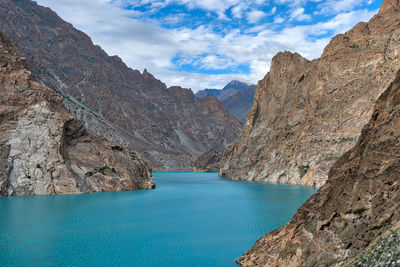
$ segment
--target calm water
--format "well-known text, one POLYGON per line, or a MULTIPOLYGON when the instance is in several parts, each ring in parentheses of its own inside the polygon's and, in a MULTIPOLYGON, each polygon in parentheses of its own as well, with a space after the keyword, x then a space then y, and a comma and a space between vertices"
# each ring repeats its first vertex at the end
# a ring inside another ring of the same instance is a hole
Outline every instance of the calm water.
POLYGON ((0 198, 0 266, 184 266, 236 266, 235 261, 240 255, 253 245, 256 240, 268 232, 285 224, 292 217, 296 209, 316 191, 308 187, 237 182, 218 177, 216 173, 154 173, 157 190, 147 191, 98 193, 85 195, 18 197, 0 198))

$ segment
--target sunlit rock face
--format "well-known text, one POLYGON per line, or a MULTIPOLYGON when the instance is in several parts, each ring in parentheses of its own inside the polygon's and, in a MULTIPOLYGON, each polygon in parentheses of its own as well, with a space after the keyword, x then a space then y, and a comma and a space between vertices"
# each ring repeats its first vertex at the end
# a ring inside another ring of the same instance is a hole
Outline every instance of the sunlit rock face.
POLYGON ((372 114, 375 101, 393 80, 400 65, 399 57, 400 45, 400 16, 398 1, 384 1, 381 11, 367 23, 362 22, 346 33, 335 36, 324 50, 320 59, 309 61, 297 53, 283 52, 279 53, 273 58, 270 72, 259 82, 256 90, 254 103, 238 141, 227 148, 224 153, 220 175, 238 179, 307 185, 320 187, 326 182, 329 169, 341 155, 355 145, 363 127, 368 121, 372 114))
POLYGON ((355 146, 336 161, 330 171, 327 183, 298 210, 293 218, 287 225, 270 233, 261 239, 237 261, 244 266, 333 266, 345 262, 365 249, 384 233, 400 226, 400 157, 400 72, 398 72, 396 79, 378 99, 369 122, 363 129, 355 146))
POLYGON ((17 55, 6 35, 0 32, 0 178, 0 196, 21 195, 34 195, 67 194, 144 189, 154 188, 153 178, 150 165, 134 153, 123 147, 91 133, 73 116, 63 106, 60 97, 55 94, 53 90, 38 83, 27 68, 24 59, 17 55))
POLYGON ((0 27, 9 37, 19 54, 25 56, 28 66, 39 82, 55 90, 64 97, 63 102, 69 110, 94 132, 129 146, 151 162, 158 169, 172 170, 190 168, 190 158, 186 156, 199 155, 211 148, 223 149, 237 137, 243 124, 227 111, 223 104, 212 97, 198 99, 191 90, 178 87, 167 87, 146 70, 142 72, 128 68, 118 56, 109 56, 98 46, 94 45, 89 37, 64 21, 48 8, 41 7, 31 0, 1 0, 0 5, 0 27), (112 123, 103 124, 102 119, 112 123))

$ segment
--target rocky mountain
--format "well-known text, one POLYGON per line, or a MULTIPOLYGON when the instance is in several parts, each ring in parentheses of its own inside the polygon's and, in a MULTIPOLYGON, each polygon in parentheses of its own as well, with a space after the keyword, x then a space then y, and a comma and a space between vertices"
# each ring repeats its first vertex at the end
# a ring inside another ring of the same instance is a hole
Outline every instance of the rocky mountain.
POLYGON ((214 149, 210 149, 197 158, 192 162, 193 170, 199 172, 217 172, 219 171, 219 167, 222 154, 222 152, 214 149))
MULTIPOLYGON (((345 262, 366 249, 370 253, 376 253, 376 249, 371 252, 369 248, 382 235, 400 226, 400 91, 400 72, 397 72, 397 78, 378 99, 369 122, 364 128, 355 146, 336 161, 330 171, 327 183, 299 209, 288 224, 258 240, 256 244, 237 261, 244 266, 334 266, 345 262)), ((382 9, 380 15, 388 15, 382 9)), ((388 259, 393 257, 388 254, 388 259)), ((389 250, 382 247, 381 250, 389 250)), ((373 260, 379 261, 379 257, 373 260)), ((394 3, 393 1, 383 1, 394 3)))
POLYGON ((73 116, 63 106, 60 97, 55 94, 53 90, 46 87, 36 81, 26 66, 25 59, 18 56, 4 33, 0 32, 0 182, 0 196, 15 195, 36 195, 81 193, 146 189, 154 187, 151 166, 134 153, 120 145, 106 140, 91 133, 73 116))
POLYGON ((231 113, 238 118, 244 123, 245 123, 247 114, 251 109, 254 99, 254 95, 256 87, 255 85, 250 85, 247 89, 240 91, 224 100, 222 102, 231 113))
POLYGON ((214 96, 224 104, 231 113, 245 122, 247 114, 251 108, 253 102, 256 85, 246 83, 235 80, 229 83, 222 89, 207 89, 199 91, 196 94, 197 97, 202 98, 208 95, 214 96))
POLYGON ((297 53, 281 52, 273 58, 270 71, 258 84, 254 98, 254 103, 238 141, 227 148, 224 153, 220 175, 239 179, 308 185, 320 187, 326 182, 329 169, 342 154, 354 146, 363 126, 367 123, 372 113, 375 101, 393 80, 400 65, 399 57, 400 47, 400 22, 399 1, 385 0, 379 13, 367 23, 362 22, 346 33, 335 36, 324 50, 320 59, 309 61, 297 53))
MULTIPOLYGON (((128 67, 116 56, 109 56, 98 46, 94 45, 87 35, 77 30, 70 24, 64 21, 48 8, 42 7, 30 0, 1 0, 0 5, 0 27, 10 38, 18 53, 25 56, 28 65, 39 82, 53 89, 72 103, 73 107, 67 106, 73 113, 77 110, 86 114, 76 113, 77 117, 86 118, 88 113, 95 114, 100 123, 104 118, 114 131, 115 140, 123 139, 146 158, 155 164, 160 164, 167 169, 174 169, 186 155, 199 155, 211 148, 222 149, 236 138, 241 128, 241 122, 229 113, 223 105, 213 97, 197 98, 191 90, 178 87, 168 87, 145 70, 141 73, 128 67), (123 129, 121 134, 118 129, 123 129)), ((91 121, 83 121, 94 133, 99 127, 91 121)), ((98 135, 106 132, 98 130, 98 135)))

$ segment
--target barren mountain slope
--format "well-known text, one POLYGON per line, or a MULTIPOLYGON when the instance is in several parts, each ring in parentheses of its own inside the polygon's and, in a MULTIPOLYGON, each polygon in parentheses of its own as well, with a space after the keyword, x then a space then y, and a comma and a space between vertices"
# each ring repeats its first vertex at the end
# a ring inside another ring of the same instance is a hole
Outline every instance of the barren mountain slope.
POLYGON ((360 23, 346 33, 335 36, 325 49, 320 59, 309 61, 297 54, 288 52, 278 53, 273 59, 270 72, 259 82, 256 90, 254 103, 238 141, 227 148, 224 153, 220 175, 236 179, 255 180, 316 186, 321 186, 326 182, 329 169, 340 156, 354 145, 361 132, 362 127, 367 123, 372 113, 374 104, 378 97, 393 80, 396 73, 400 66, 399 56, 400 48, 400 22, 399 1, 385 0, 379 13, 367 23, 360 23))

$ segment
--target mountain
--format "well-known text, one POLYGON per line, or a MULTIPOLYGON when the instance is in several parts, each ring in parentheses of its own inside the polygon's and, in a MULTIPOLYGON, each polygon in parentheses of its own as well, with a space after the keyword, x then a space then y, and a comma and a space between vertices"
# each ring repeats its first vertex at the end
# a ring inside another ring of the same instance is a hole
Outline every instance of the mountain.
POLYGON ((42 7, 30 0, 1 0, 0 5, 0 27, 10 38, 18 53, 25 56, 28 65, 39 82, 53 89, 65 99, 64 103, 72 113, 81 119, 95 118, 96 122, 83 120, 86 126, 98 134, 107 134, 107 129, 112 128, 114 141, 123 140, 132 148, 154 164, 161 164, 160 169, 179 169, 182 160, 190 163, 190 156, 199 155, 211 148, 222 149, 236 138, 241 128, 241 122, 229 113, 223 105, 213 97, 197 98, 191 90, 174 86, 168 88, 145 69, 143 73, 129 68, 116 56, 109 56, 98 46, 94 45, 87 35, 77 30, 70 24, 64 21, 48 8, 42 7), (101 124, 98 128, 97 122, 101 124))
POLYGON ((120 191, 125 190, 148 189, 154 187, 152 172, 150 165, 128 149, 93 134, 89 131, 63 107, 61 100, 52 90, 42 85, 35 80, 26 66, 25 59, 18 56, 4 33, 0 32, 0 164, 0 196, 23 195, 72 194, 106 191, 120 191))
MULTIPOLYGON (((362 128, 368 121, 372 114, 375 101, 394 79, 396 72, 400 66, 399 56, 400 38, 400 13, 393 7, 372 17, 368 23, 361 22, 348 32, 335 36, 324 50, 321 58, 310 61, 296 53, 284 52, 278 53, 272 60, 270 72, 258 83, 254 98, 254 102, 238 141, 225 149, 221 165, 220 175, 238 179, 307 185, 320 187, 326 182, 329 170, 335 161, 346 151, 353 147, 361 133, 362 128)), ((392 1, 393 5, 397 5, 399 1, 392 1)))
POLYGON ((206 95, 210 95, 215 97, 223 103, 227 107, 228 111, 245 122, 247 114, 251 108, 253 101, 254 94, 256 86, 254 85, 234 80, 229 83, 222 89, 207 89, 196 92, 196 96, 203 99, 206 95))
POLYGON ((196 172, 217 172, 219 171, 219 167, 220 161, 222 154, 222 152, 214 149, 210 149, 197 158, 192 162, 193 170, 196 172))
MULTIPOLYGON (((338 266, 367 249, 389 231, 396 230, 400 225, 400 157, 400 72, 397 72, 397 78, 378 99, 369 122, 364 128, 355 146, 336 161, 330 171, 328 182, 298 210, 290 222, 283 227, 274 231, 257 241, 255 245, 238 260, 241 265, 246 266, 338 266)), ((377 255, 376 260, 380 260, 380 252, 385 248, 375 247, 373 252, 377 255)), ((398 245, 391 243, 390 245, 398 254, 398 245)), ((351 266, 373 266, 366 263, 351 266)), ((387 266, 388 262, 384 263, 375 266, 387 266)), ((382 11, 381 15, 390 15, 382 11)))

